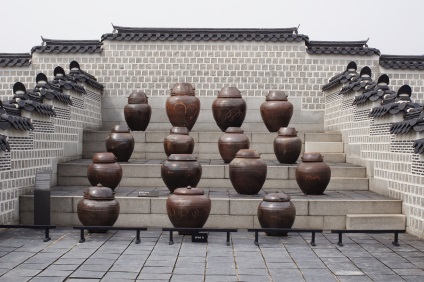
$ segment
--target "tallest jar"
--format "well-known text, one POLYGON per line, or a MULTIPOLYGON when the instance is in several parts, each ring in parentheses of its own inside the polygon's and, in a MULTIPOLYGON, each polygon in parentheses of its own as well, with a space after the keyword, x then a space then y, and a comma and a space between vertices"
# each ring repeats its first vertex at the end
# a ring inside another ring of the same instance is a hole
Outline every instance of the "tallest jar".
POLYGON ((171 95, 166 101, 166 112, 171 124, 175 127, 186 127, 190 131, 193 127, 198 117, 200 109, 200 101, 195 95, 195 88, 191 84, 187 83, 177 83, 172 87, 171 91, 171 95))
POLYGON ((241 92, 235 87, 224 87, 218 94, 217 99, 213 102, 212 106, 213 116, 219 128, 224 132, 225 132, 228 127, 241 127, 246 115, 246 103, 242 97, 241 92))

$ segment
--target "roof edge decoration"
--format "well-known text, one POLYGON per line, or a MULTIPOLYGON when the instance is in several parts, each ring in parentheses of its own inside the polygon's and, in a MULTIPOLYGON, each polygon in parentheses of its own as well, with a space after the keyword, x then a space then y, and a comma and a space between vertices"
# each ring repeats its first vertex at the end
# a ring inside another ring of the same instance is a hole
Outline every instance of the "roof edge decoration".
POLYGON ((27 66, 31 64, 31 61, 32 57, 30 53, 0 53, 0 67, 18 67, 27 66))
POLYGON ((129 27, 113 26, 113 33, 104 34, 101 39, 102 41, 107 40, 130 41, 275 41, 292 41, 296 42, 309 40, 308 36, 300 34, 298 34, 298 27, 284 28, 199 28, 149 28, 129 27))
POLYGON ((380 66, 386 68, 401 69, 424 70, 424 55, 383 55, 383 53, 380 57, 379 62, 380 66))
POLYGON ((352 55, 380 55, 380 51, 375 48, 371 48, 367 46, 368 38, 367 40, 353 41, 306 41, 307 53, 312 54, 329 54, 352 55))
POLYGON ((39 46, 35 46, 31 49, 31 53, 37 52, 42 53, 100 53, 102 50, 102 42, 98 40, 65 40, 47 39, 42 37, 42 44, 39 46))

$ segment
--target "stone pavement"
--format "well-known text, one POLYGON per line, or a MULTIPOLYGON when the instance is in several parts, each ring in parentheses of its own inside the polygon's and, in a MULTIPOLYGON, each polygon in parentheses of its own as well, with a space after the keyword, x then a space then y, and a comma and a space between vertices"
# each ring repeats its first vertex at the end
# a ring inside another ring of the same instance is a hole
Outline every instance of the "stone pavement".
POLYGON ((232 233, 231 246, 225 246, 226 233, 209 233, 209 243, 191 243, 191 237, 174 234, 174 245, 168 245, 168 233, 153 229, 148 231, 141 232, 141 244, 134 244, 136 231, 110 231, 104 234, 89 234, 85 243, 79 243, 79 231, 68 228, 59 228, 51 231, 52 241, 43 242, 44 232, 35 230, 21 229, 0 230, 0 281, 177 281, 344 281, 424 281, 424 241, 408 234, 399 234, 400 247, 392 246, 393 234, 346 234, 343 238, 344 247, 337 246, 337 234, 325 233, 316 235, 316 247, 309 246, 310 234, 291 234, 286 237, 269 237, 261 234, 259 239, 260 247, 254 245, 254 234, 243 231, 232 233))

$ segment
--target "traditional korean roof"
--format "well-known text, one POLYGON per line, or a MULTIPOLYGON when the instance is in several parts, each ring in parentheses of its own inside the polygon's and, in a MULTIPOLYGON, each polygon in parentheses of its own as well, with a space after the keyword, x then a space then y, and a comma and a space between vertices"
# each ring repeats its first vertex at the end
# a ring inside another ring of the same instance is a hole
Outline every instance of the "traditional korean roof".
POLYGON ((380 66, 381 66, 385 68, 402 69, 423 70, 424 70, 424 55, 417 56, 405 55, 381 55, 379 61, 380 66))
POLYGON ((329 82, 322 87, 322 91, 326 91, 340 84, 344 84, 350 80, 354 77, 358 75, 357 70, 357 65, 356 63, 352 61, 347 66, 345 71, 330 78, 329 82))
POLYGON ((31 64, 31 58, 32 58, 30 53, 0 53, 0 67, 16 67, 27 66, 31 64))
POLYGON ((59 87, 62 89, 72 90, 76 91, 80 93, 86 93, 85 88, 77 83, 75 79, 70 75, 66 75, 64 69, 59 66, 54 69, 54 79, 51 81, 49 81, 49 84, 53 86, 59 87))
POLYGON ((57 99, 59 101, 67 104, 72 105, 72 101, 70 95, 66 94, 62 92, 62 89, 59 84, 52 84, 47 81, 47 78, 45 74, 41 73, 39 73, 36 77, 36 85, 34 89, 26 91, 28 92, 26 93, 31 93, 40 95, 43 99, 45 98, 49 100, 57 99))
POLYGON ((404 120, 400 122, 394 123, 391 125, 390 129, 390 133, 393 134, 403 134, 408 133, 413 128, 416 132, 420 132, 424 131, 424 116, 423 107, 421 106, 422 107, 411 110, 404 115, 404 120))
POLYGON ((402 85, 399 89, 395 95, 388 95, 384 97, 382 102, 382 106, 372 108, 369 114, 370 117, 382 117, 388 113, 393 115, 397 114, 401 112, 404 114, 415 111, 421 112, 423 109, 423 104, 419 103, 413 102, 411 98, 412 90, 409 85, 402 85))
POLYGON ((10 150, 10 146, 7 140, 7 136, 3 135, 0 134, 0 151, 2 151, 9 152, 10 150))
POLYGON ((46 39, 42 37, 42 46, 35 46, 31 49, 31 53, 35 52, 46 53, 100 53, 102 50, 102 43, 98 40, 60 40, 46 39))
POLYGON ((389 95, 395 95, 396 97, 396 92, 390 89, 388 85, 390 81, 388 76, 386 74, 382 74, 377 81, 374 86, 370 85, 369 87, 365 89, 361 95, 356 96, 353 102, 353 105, 356 105, 364 103, 369 100, 370 101, 376 101, 383 98, 388 96, 389 95))
POLYGON ((298 27, 287 28, 265 29, 242 29, 196 28, 147 28, 125 27, 117 26, 113 25, 114 32, 102 35, 101 40, 136 41, 275 41, 308 41, 308 36, 300 34, 298 34, 298 27))
POLYGON ((359 75, 351 78, 349 83, 340 90, 339 94, 345 94, 350 92, 351 91, 357 91, 364 90, 368 88, 374 87, 376 83, 372 81, 371 74, 371 69, 366 66, 361 69, 361 70, 359 75))
POLYGON ((102 84, 100 84, 94 76, 82 70, 81 69, 79 63, 73 60, 70 64, 70 71, 69 76, 70 76, 76 81, 86 83, 91 86, 102 91, 104 87, 102 84))
POLYGON ((307 53, 312 54, 330 54, 351 55, 380 55, 380 51, 375 48, 371 48, 367 46, 368 38, 367 40, 357 41, 306 41, 307 53))
POLYGON ((12 127, 18 130, 33 130, 34 128, 30 119, 25 117, 22 117, 19 108, 17 108, 15 104, 10 104, 7 100, 4 104, 1 100, 0 103, 0 129, 4 129, 2 130, 8 129, 12 127))
POLYGON ((423 154, 424 152, 424 138, 419 139, 415 140, 413 144, 414 152, 416 154, 423 154))
POLYGON ((9 104, 15 104, 19 109, 23 109, 30 112, 35 111, 39 113, 39 114, 51 116, 57 116, 52 105, 43 104, 43 98, 40 92, 31 92, 27 91, 25 86, 20 82, 16 82, 13 87, 14 94, 13 99, 9 101, 9 104))

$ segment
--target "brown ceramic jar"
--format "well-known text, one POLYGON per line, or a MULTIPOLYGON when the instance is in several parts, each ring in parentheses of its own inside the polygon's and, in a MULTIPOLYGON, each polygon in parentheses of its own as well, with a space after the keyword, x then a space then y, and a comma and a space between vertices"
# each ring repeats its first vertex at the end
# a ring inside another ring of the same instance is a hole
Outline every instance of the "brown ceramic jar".
POLYGON ((303 155, 302 159, 302 163, 298 164, 296 171, 296 180, 300 188, 304 194, 309 195, 322 195, 330 181, 331 177, 331 170, 329 166, 323 162, 323 158, 321 154, 316 152, 308 152, 303 155))
POLYGON ((131 156, 134 149, 134 139, 129 130, 128 127, 120 125, 116 125, 112 130, 110 134, 106 140, 106 148, 108 152, 112 152, 116 157, 118 162, 128 162, 131 156))
POLYGON ((238 127, 228 127, 223 135, 219 138, 218 143, 218 148, 221 156, 225 163, 230 163, 235 157, 237 152, 241 149, 249 149, 250 143, 249 139, 244 133, 242 129, 238 127))
POLYGON ((230 180, 235 190, 240 194, 252 195, 256 194, 261 190, 264 183, 266 179, 267 171, 267 166, 265 162, 260 158, 260 154, 255 150, 240 149, 236 155, 229 165, 229 172, 230 180))
POLYGON ((270 91, 266 97, 266 102, 262 103, 260 109, 261 115, 264 122, 267 128, 271 132, 276 132, 282 127, 287 127, 290 121, 293 114, 293 106, 287 99, 287 97, 284 91, 270 91))
POLYGON ((202 228, 206 222, 210 213, 211 207, 211 201, 209 197, 205 195, 203 190, 198 188, 192 188, 189 186, 186 188, 179 188, 175 190, 173 194, 168 197, 166 204, 167 213, 170 220, 174 227, 179 228, 202 228))
POLYGON ((189 154, 171 154, 168 158, 161 166, 161 176, 165 184, 172 194, 176 188, 189 186, 196 187, 199 182, 201 178, 202 172, 202 168, 200 164, 193 155, 189 154))
POLYGON ((198 117, 200 109, 200 101, 195 95, 195 88, 191 84, 187 83, 177 83, 172 87, 171 91, 171 95, 166 101, 166 112, 171 124, 175 127, 187 127, 188 130, 191 131, 198 117))
POLYGON ((120 165, 116 162, 116 158, 113 153, 105 152, 100 153, 95 153, 92 159, 93 163, 88 167, 87 174, 88 179, 91 185, 96 186, 94 185, 100 184, 103 186, 108 187, 114 190, 119 184, 122 178, 123 173, 120 165))
MULTIPOLYGON (((296 209, 294 205, 291 201, 291 197, 284 193, 271 193, 264 196, 263 200, 258 207, 257 213, 259 222, 262 228, 291 228, 295 220, 296 213, 296 209)), ((272 236, 286 236, 288 232, 268 232, 265 234, 272 236)))
POLYGON ((194 149, 194 142, 193 138, 189 134, 189 130, 185 127, 172 127, 170 131, 170 135, 165 138, 163 143, 165 152, 168 157, 172 154, 192 154, 194 149))
POLYGON ((278 161, 285 164, 294 164, 298 159, 300 155, 302 147, 302 143, 301 139, 297 136, 297 132, 295 128, 291 127, 281 127, 278 132, 278 136, 274 140, 273 147, 274 145, 274 152, 278 161))
POLYGON ((246 115, 246 103, 242 97, 241 92, 235 87, 224 87, 218 94, 217 99, 213 102, 212 107, 213 116, 219 128, 224 132, 229 127, 241 127, 246 115))
MULTIPOLYGON (((77 211, 78 217, 81 222, 84 226, 113 226, 118 218, 120 211, 120 207, 119 203, 115 198, 112 189, 106 187, 102 187, 99 183, 99 185, 92 187, 87 188, 84 192, 84 198, 80 200, 77 206, 77 211)), ((98 231, 90 230, 88 231, 93 232, 100 232, 98 231)))
POLYGON ((142 91, 133 91, 128 98, 128 104, 124 108, 124 116, 128 126, 132 131, 145 131, 150 121, 151 115, 151 107, 148 103, 148 98, 146 94, 142 91))

